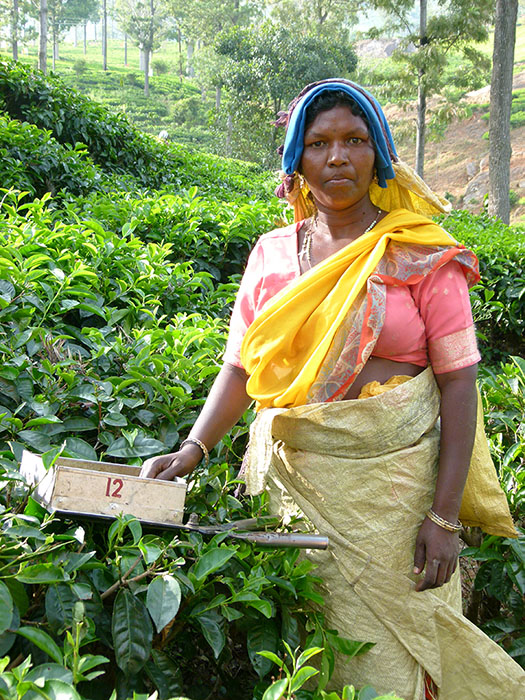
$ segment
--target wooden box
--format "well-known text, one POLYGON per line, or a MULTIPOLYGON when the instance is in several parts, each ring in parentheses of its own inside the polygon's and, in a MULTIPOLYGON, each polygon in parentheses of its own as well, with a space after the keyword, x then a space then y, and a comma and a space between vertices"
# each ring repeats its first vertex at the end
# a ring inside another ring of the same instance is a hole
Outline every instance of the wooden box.
POLYGON ((139 477, 140 467, 59 457, 53 467, 46 471, 40 456, 24 450, 20 470, 30 485, 37 485, 32 496, 49 510, 66 513, 110 517, 114 517, 118 514, 130 514, 145 522, 160 524, 181 523, 182 519, 186 492, 186 480, 177 477, 173 482, 139 477))

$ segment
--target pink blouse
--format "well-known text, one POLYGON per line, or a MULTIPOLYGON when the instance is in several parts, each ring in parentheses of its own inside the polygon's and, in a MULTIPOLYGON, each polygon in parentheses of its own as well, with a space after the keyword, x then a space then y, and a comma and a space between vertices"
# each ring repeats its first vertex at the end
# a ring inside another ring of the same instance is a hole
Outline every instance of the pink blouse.
MULTIPOLYGON (((430 363, 435 374, 457 370, 477 363, 481 359, 477 347, 466 279, 458 262, 453 259, 415 284, 404 286, 387 286, 385 320, 372 355, 400 362, 406 362, 425 367, 430 363)), ((250 255, 233 310, 224 361, 241 367, 240 350, 245 332, 269 299, 301 274, 297 254, 297 236, 296 225, 270 231, 260 238, 250 255)))

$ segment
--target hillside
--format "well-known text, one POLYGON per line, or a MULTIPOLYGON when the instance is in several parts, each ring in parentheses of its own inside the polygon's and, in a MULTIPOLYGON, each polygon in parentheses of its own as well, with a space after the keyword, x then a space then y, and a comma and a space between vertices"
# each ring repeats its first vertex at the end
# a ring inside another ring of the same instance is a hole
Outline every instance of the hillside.
MULTIPOLYGON (((431 141, 427 142, 425 165, 425 179, 433 189, 447 196, 452 202, 455 208, 463 208, 473 213, 480 213, 483 209, 483 200, 488 191, 488 164, 489 144, 486 135, 488 131, 488 108, 490 97, 490 85, 465 95, 465 101, 469 108, 470 114, 465 117, 453 119, 439 141, 431 141)), ((511 186, 513 206, 511 213, 511 223, 523 223, 525 215, 525 125, 511 129, 511 135, 513 154, 511 162, 511 186)), ((397 106, 388 105, 385 109, 387 116, 394 124, 394 137, 396 133, 396 126, 406 132, 407 122, 413 124, 415 134, 415 109, 402 110, 397 106)), ((525 93, 525 70, 515 75, 513 86, 515 98, 522 106, 525 93)), ((401 138, 398 150, 401 158, 412 165, 414 157, 414 146, 401 138)), ((525 122, 525 114, 520 110, 520 120, 522 115, 525 122)))
MULTIPOLYGON (((209 464, 200 466, 189 477, 185 513, 196 526, 213 526, 219 533, 153 530, 129 515, 102 522, 48 513, 32 498, 19 469, 23 449, 42 454, 45 467, 51 468, 58 456, 137 465, 153 455, 169 453, 186 436, 220 367, 229 315, 249 249, 256 238, 276 225, 284 209, 271 193, 271 176, 255 165, 207 155, 145 135, 127 120, 64 86, 61 80, 27 72, 24 66, 0 63, 0 169, 4 190, 0 202, 0 543, 3 558, 0 570, 0 696, 9 700, 37 697, 95 700, 184 697, 193 700, 248 700, 265 698, 276 667, 260 651, 278 653, 316 644, 327 681, 335 651, 351 654, 366 652, 368 645, 333 634, 319 615, 321 574, 297 549, 257 548, 224 530, 233 520, 262 529, 279 525, 267 516, 267 497, 240 495, 238 474, 254 411, 248 408, 244 419, 212 449, 209 464)), ((525 323, 525 238, 498 221, 457 211, 444 219, 444 227, 478 254, 483 282, 472 290, 472 302, 485 365, 479 376, 490 446, 515 520, 523 523, 525 363, 520 357, 525 323)), ((476 580, 476 606, 469 606, 468 618, 486 631, 524 666, 522 543, 490 537, 469 553, 482 561, 476 580)), ((97 498, 119 498, 106 485, 97 498)), ((375 697, 369 687, 361 696, 375 697)))

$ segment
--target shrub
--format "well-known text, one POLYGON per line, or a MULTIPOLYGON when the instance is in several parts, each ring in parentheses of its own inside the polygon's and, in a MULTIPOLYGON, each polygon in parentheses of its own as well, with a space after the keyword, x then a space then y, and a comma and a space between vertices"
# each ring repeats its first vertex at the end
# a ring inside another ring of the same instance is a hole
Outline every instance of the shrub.
POLYGON ((519 529, 519 540, 483 535, 474 531, 470 535, 470 547, 462 551, 462 556, 468 556, 480 563, 474 581, 474 590, 467 613, 469 618, 506 649, 511 656, 525 668, 525 626, 523 622, 525 614, 525 371, 525 358, 514 356, 509 361, 493 368, 481 367, 479 380, 491 452, 498 470, 500 481, 506 493, 511 512, 519 529))
POLYGON ((12 118, 32 123, 42 129, 50 131, 55 139, 62 144, 84 143, 93 161, 108 173, 122 175, 132 179, 130 190, 145 187, 152 189, 169 186, 177 191, 196 185, 202 191, 212 191, 217 198, 230 199, 231 192, 267 198, 274 186, 272 179, 259 166, 192 152, 180 145, 161 143, 132 126, 123 114, 110 112, 96 103, 68 88, 57 77, 46 77, 40 72, 35 73, 18 63, 0 62, 0 93, 5 109, 12 118))
POLYGON ((160 59, 155 59, 152 64, 153 70, 156 75, 163 75, 169 72, 170 68, 169 64, 165 61, 160 59))
POLYGON ((83 59, 79 59, 74 62, 73 67, 74 72, 79 76, 85 73, 88 69, 87 62, 83 59))
POLYGON ((228 282, 232 275, 242 273, 251 247, 258 236, 274 228, 283 214, 281 202, 268 203, 255 200, 247 201, 245 197, 237 197, 226 203, 200 196, 195 188, 182 195, 175 195, 160 191, 154 196, 137 197, 131 194, 114 201, 102 194, 97 194, 77 200, 68 206, 71 216, 95 218, 112 231, 120 230, 127 222, 135 234, 145 242, 170 243, 169 260, 181 262, 191 260, 195 270, 208 272, 216 281, 228 282))
POLYGON ((172 112, 173 118, 176 124, 182 124, 189 121, 192 125, 205 123, 206 119, 206 115, 202 99, 198 96, 192 96, 178 100, 173 106, 172 112))
POLYGON ((134 86, 140 86, 140 82, 139 78, 136 73, 132 71, 128 71, 127 73, 126 71, 125 79, 128 84, 134 86))
POLYGON ((47 131, 40 130, 30 124, 12 120, 0 114, 0 169, 2 185, 7 188, 13 187, 22 190, 27 190, 34 196, 40 197, 47 192, 54 194, 60 191, 67 190, 69 194, 80 195, 99 188, 106 184, 106 177, 92 162, 84 145, 80 143, 74 145, 58 143, 47 131))
MULTIPOLYGON (((36 688, 37 678, 48 697, 107 699, 114 687, 119 699, 156 688, 163 699, 184 693, 198 698, 216 684, 218 697, 242 700, 250 695, 262 697, 272 665, 258 651, 281 652, 283 641, 295 649, 302 638, 320 638, 326 650, 325 680, 334 649, 366 652, 368 644, 352 644, 323 628, 322 613, 306 612, 310 600, 322 605, 311 563, 298 560, 298 550, 257 550, 243 540, 226 541, 227 531, 208 538, 197 532, 146 532, 135 519, 125 515, 112 524, 78 523, 45 515, 25 490, 16 466, 24 447, 43 453, 49 466, 58 453, 88 459, 101 457, 135 463, 150 455, 171 450, 191 422, 216 373, 225 335, 224 310, 233 301, 233 285, 216 285, 208 273, 194 271, 189 263, 170 262, 171 246, 167 243, 143 242, 132 233, 139 220, 131 220, 113 233, 92 218, 67 224, 62 213, 49 208, 50 197, 23 204, 23 196, 6 192, 0 211, 0 469, 0 545, 3 555, 0 571, 0 653, 27 659, 10 671, 0 666, 0 694, 10 700, 36 688)), ((210 467, 193 473, 185 511, 214 526, 248 518, 265 527, 265 497, 240 500, 233 493, 247 428, 239 425, 214 453, 210 467)), ((194 246, 204 232, 193 233, 194 246)))
POLYGON ((509 354, 517 354, 521 351, 525 329, 525 235, 521 229, 514 229, 485 214, 476 216, 463 211, 454 211, 447 217, 441 217, 440 221, 448 232, 476 253, 480 262, 481 283, 471 291, 471 300, 483 357, 490 362, 504 358, 509 354))

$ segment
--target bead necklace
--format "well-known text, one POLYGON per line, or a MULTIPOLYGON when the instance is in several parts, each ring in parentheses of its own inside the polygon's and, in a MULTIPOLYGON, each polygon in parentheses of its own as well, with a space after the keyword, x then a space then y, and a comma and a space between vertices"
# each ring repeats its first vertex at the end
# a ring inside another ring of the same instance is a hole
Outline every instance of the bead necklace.
MULTIPOLYGON (((300 251, 298 254, 299 263, 306 260, 310 269, 314 266, 311 257, 311 250, 313 234, 316 228, 317 222, 317 215, 307 224, 302 246, 300 251)), ((371 223, 363 232, 361 235, 364 235, 370 231, 376 224, 381 213, 381 209, 378 209, 375 219, 371 223)))

